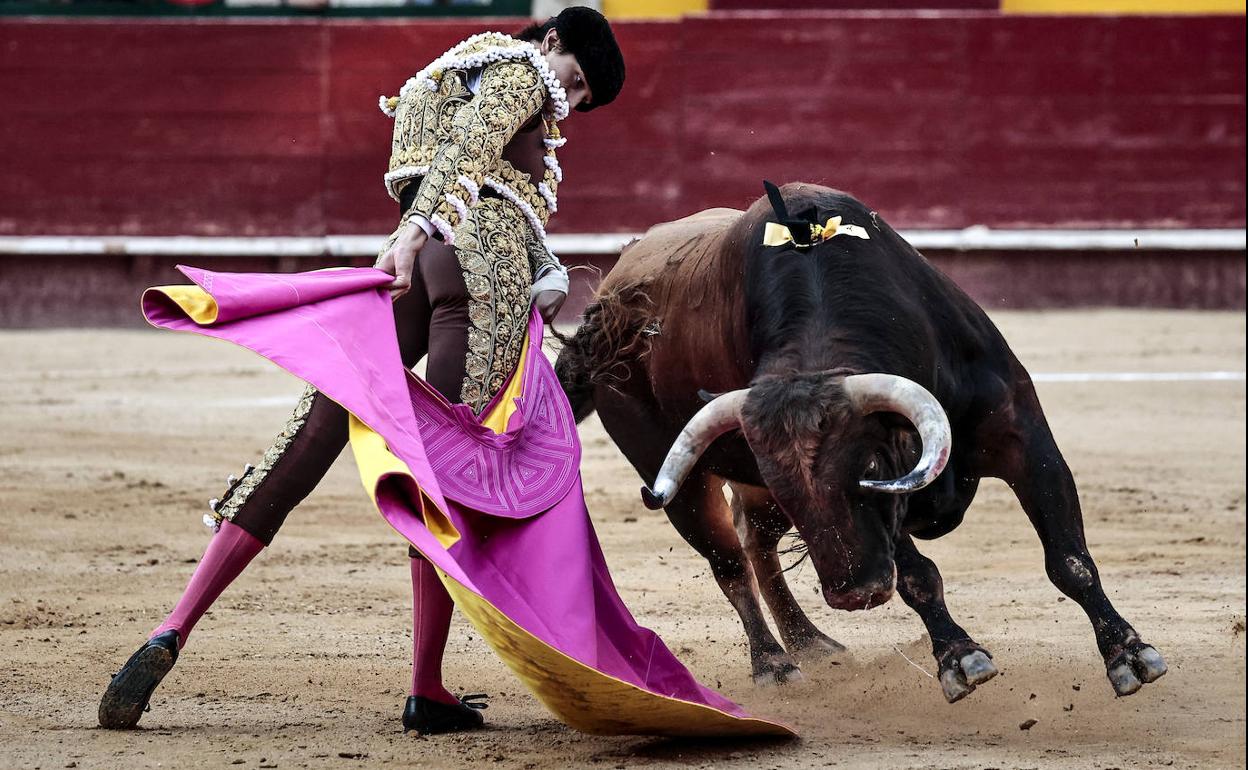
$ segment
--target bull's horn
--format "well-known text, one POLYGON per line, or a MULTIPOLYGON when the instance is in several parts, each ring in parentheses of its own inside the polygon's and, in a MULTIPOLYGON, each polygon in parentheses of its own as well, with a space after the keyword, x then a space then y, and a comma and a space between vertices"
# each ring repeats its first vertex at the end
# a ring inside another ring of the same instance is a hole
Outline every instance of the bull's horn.
POLYGON ((848 396, 862 414, 884 411, 895 412, 907 418, 920 434, 923 452, 915 468, 903 477, 892 480, 860 480, 859 485, 866 489, 897 494, 916 491, 928 485, 941 473, 948 461, 951 449, 951 428, 944 410, 932 394, 914 381, 899 376, 879 373, 846 376, 843 383, 848 396))
POLYGON ((701 456, 714 440, 725 433, 740 426, 740 412, 750 389, 742 389, 723 394, 704 406, 686 425, 670 449, 652 487, 643 487, 641 491, 644 503, 650 510, 656 510, 669 504, 701 456))

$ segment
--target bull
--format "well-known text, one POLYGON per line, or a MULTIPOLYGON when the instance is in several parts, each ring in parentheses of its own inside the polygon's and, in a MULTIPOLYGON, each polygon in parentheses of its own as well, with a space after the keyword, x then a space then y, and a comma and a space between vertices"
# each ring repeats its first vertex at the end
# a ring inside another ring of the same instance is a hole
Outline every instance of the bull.
POLYGON ((823 599, 834 609, 859 610, 883 604, 897 591, 927 627, 944 696, 954 703, 998 673, 991 655, 948 613, 938 568, 916 548, 915 540, 938 538, 958 527, 983 477, 1001 478, 1011 487, 1043 544, 1046 572, 1056 588, 1079 604, 1090 619, 1110 683, 1118 696, 1130 695, 1167 672, 1163 657, 1111 606, 1087 546, 1076 485, 1052 434, 1028 373, 981 308, 863 203, 846 193, 808 184, 789 184, 745 210, 715 209, 654 227, 623 251, 555 365, 579 421, 596 409, 603 426, 646 483, 642 494, 650 508, 662 507, 683 538, 703 556, 745 628, 753 678, 759 684, 801 679, 798 661, 845 650, 810 621, 788 588, 777 547, 794 529, 819 577, 823 599), (768 628, 754 585, 769 607, 781 640, 768 628))

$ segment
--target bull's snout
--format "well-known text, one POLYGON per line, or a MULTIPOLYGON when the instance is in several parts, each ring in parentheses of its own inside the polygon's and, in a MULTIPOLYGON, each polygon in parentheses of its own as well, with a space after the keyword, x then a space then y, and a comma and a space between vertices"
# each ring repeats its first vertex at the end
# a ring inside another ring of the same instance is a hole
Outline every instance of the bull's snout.
POLYGON ((849 611, 869 609, 883 604, 890 600, 895 590, 897 575, 895 565, 886 577, 845 588, 834 589, 825 585, 823 592, 826 603, 832 608, 849 611))

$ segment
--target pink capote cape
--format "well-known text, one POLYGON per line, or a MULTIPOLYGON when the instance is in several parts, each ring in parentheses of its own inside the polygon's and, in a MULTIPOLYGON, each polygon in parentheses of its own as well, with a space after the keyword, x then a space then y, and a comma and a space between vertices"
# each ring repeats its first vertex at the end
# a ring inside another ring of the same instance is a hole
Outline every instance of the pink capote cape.
POLYGON ((749 716, 741 707, 698 683, 653 632, 636 624, 615 590, 586 509, 579 474, 580 446, 570 408, 541 346, 543 324, 534 311, 523 361, 500 397, 511 396, 513 403, 495 403, 479 420, 466 405, 453 405, 401 364, 388 291, 389 275, 371 268, 337 269, 291 274, 233 274, 178 267, 196 286, 156 287, 143 293, 143 313, 154 326, 224 339, 254 351, 319 389, 350 412, 352 445, 366 487, 384 518, 435 565, 457 604, 509 666, 562 721, 582 731, 605 734, 718 735, 792 735, 787 726, 749 716), (486 426, 491 416, 505 431, 486 426))

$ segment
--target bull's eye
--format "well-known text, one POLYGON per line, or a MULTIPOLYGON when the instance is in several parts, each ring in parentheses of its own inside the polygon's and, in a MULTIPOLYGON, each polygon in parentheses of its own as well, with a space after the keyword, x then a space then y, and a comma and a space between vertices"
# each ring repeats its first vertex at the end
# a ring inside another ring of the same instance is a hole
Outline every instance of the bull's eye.
POLYGON ((868 463, 866 467, 865 473, 869 475, 874 474, 878 469, 878 464, 877 459, 873 457, 868 463))

